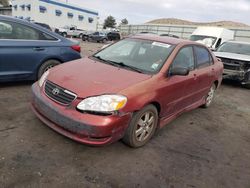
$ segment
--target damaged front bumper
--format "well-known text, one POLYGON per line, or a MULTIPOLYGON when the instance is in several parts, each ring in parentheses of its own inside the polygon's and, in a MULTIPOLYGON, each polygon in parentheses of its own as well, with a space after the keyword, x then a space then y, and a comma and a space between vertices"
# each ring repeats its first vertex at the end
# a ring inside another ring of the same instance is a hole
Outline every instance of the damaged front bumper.
POLYGON ((246 70, 236 70, 224 69, 223 72, 223 78, 227 78, 234 79, 241 81, 242 84, 250 84, 250 69, 246 70))
POLYGON ((105 145, 113 142, 118 140, 123 137, 125 131, 129 123, 131 118, 131 114, 117 115, 111 115, 105 116, 88 114, 84 114, 76 110, 75 107, 79 101, 77 101, 69 106, 63 106, 51 100, 47 97, 36 83, 32 85, 32 98, 31 107, 33 111, 40 120, 48 126, 57 132, 71 139, 81 143, 92 145, 105 145))

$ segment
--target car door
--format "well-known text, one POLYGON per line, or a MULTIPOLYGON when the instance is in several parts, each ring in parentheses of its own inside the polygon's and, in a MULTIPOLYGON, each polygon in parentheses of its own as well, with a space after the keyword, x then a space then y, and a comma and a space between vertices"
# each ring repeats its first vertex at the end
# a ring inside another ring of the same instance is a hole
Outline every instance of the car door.
POLYGON ((205 96, 206 96, 212 84, 213 80, 214 71, 213 62, 214 64, 212 57, 210 53, 205 47, 196 45, 198 46, 194 46, 194 50, 196 59, 197 79, 198 83, 196 92, 195 97, 196 101, 202 100, 201 99, 205 96))
POLYGON ((17 80, 34 79, 34 73, 36 72, 37 68, 41 61, 47 54, 47 45, 46 41, 40 41, 41 37, 44 33, 41 32, 29 26, 19 23, 11 21, 6 21, 0 20, 0 80, 17 80), (2 24, 5 27, 1 27, 2 24))
POLYGON ((70 27, 67 32, 68 35, 70 36, 74 36, 75 35, 74 31, 74 27, 70 27))
POLYGON ((162 93, 165 93, 162 103, 164 105, 162 109, 163 109, 163 116, 167 117, 171 116, 180 112, 184 109, 193 104, 193 95, 195 91, 196 87, 197 77, 195 67, 195 62, 193 48, 192 46, 186 46, 182 48, 181 48, 177 54, 175 58, 170 67, 168 79, 165 80, 163 84, 162 93), (184 76, 175 75, 171 75, 171 69, 176 68, 174 67, 179 67, 188 68, 190 71, 188 75, 184 76))

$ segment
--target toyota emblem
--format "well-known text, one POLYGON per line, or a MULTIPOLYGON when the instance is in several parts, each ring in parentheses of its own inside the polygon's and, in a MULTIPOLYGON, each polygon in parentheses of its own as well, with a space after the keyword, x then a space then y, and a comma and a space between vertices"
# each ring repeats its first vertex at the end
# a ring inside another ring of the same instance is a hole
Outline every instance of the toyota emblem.
POLYGON ((60 92, 61 91, 57 88, 54 88, 52 91, 53 96, 54 95, 58 95, 60 92))

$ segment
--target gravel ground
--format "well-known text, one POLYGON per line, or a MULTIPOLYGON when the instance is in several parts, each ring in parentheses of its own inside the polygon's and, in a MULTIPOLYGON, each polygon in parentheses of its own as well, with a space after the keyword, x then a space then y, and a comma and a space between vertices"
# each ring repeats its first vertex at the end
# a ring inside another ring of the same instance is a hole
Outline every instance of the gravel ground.
MULTIPOLYGON (((0 183, 0 188, 31 187, 58 187, 62 188, 75 187, 131 187, 198 188, 250 188, 250 91, 240 87, 237 83, 226 81, 221 87, 212 106, 208 109, 197 109, 184 114, 160 130, 146 146, 138 149, 131 149, 120 141, 105 147, 89 147, 70 140, 54 132, 37 119, 29 108, 30 88, 31 82, 4 84, 0 86, 0 183)), ((94 53, 96 49, 101 48, 103 44, 91 43, 82 43, 84 56, 94 53)))

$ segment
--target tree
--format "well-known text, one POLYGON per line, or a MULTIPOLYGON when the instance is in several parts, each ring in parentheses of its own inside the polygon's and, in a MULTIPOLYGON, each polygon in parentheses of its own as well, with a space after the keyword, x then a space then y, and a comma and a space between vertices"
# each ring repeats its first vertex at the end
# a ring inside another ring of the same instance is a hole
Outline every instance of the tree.
POLYGON ((2 4, 5 8, 5 6, 9 6, 9 0, 0 0, 0 4, 2 4))
POLYGON ((121 25, 128 25, 128 20, 125 18, 121 20, 121 25))
POLYGON ((103 28, 106 29, 107 27, 110 28, 115 28, 116 24, 116 21, 114 17, 113 16, 109 16, 104 20, 104 24, 103 28))

